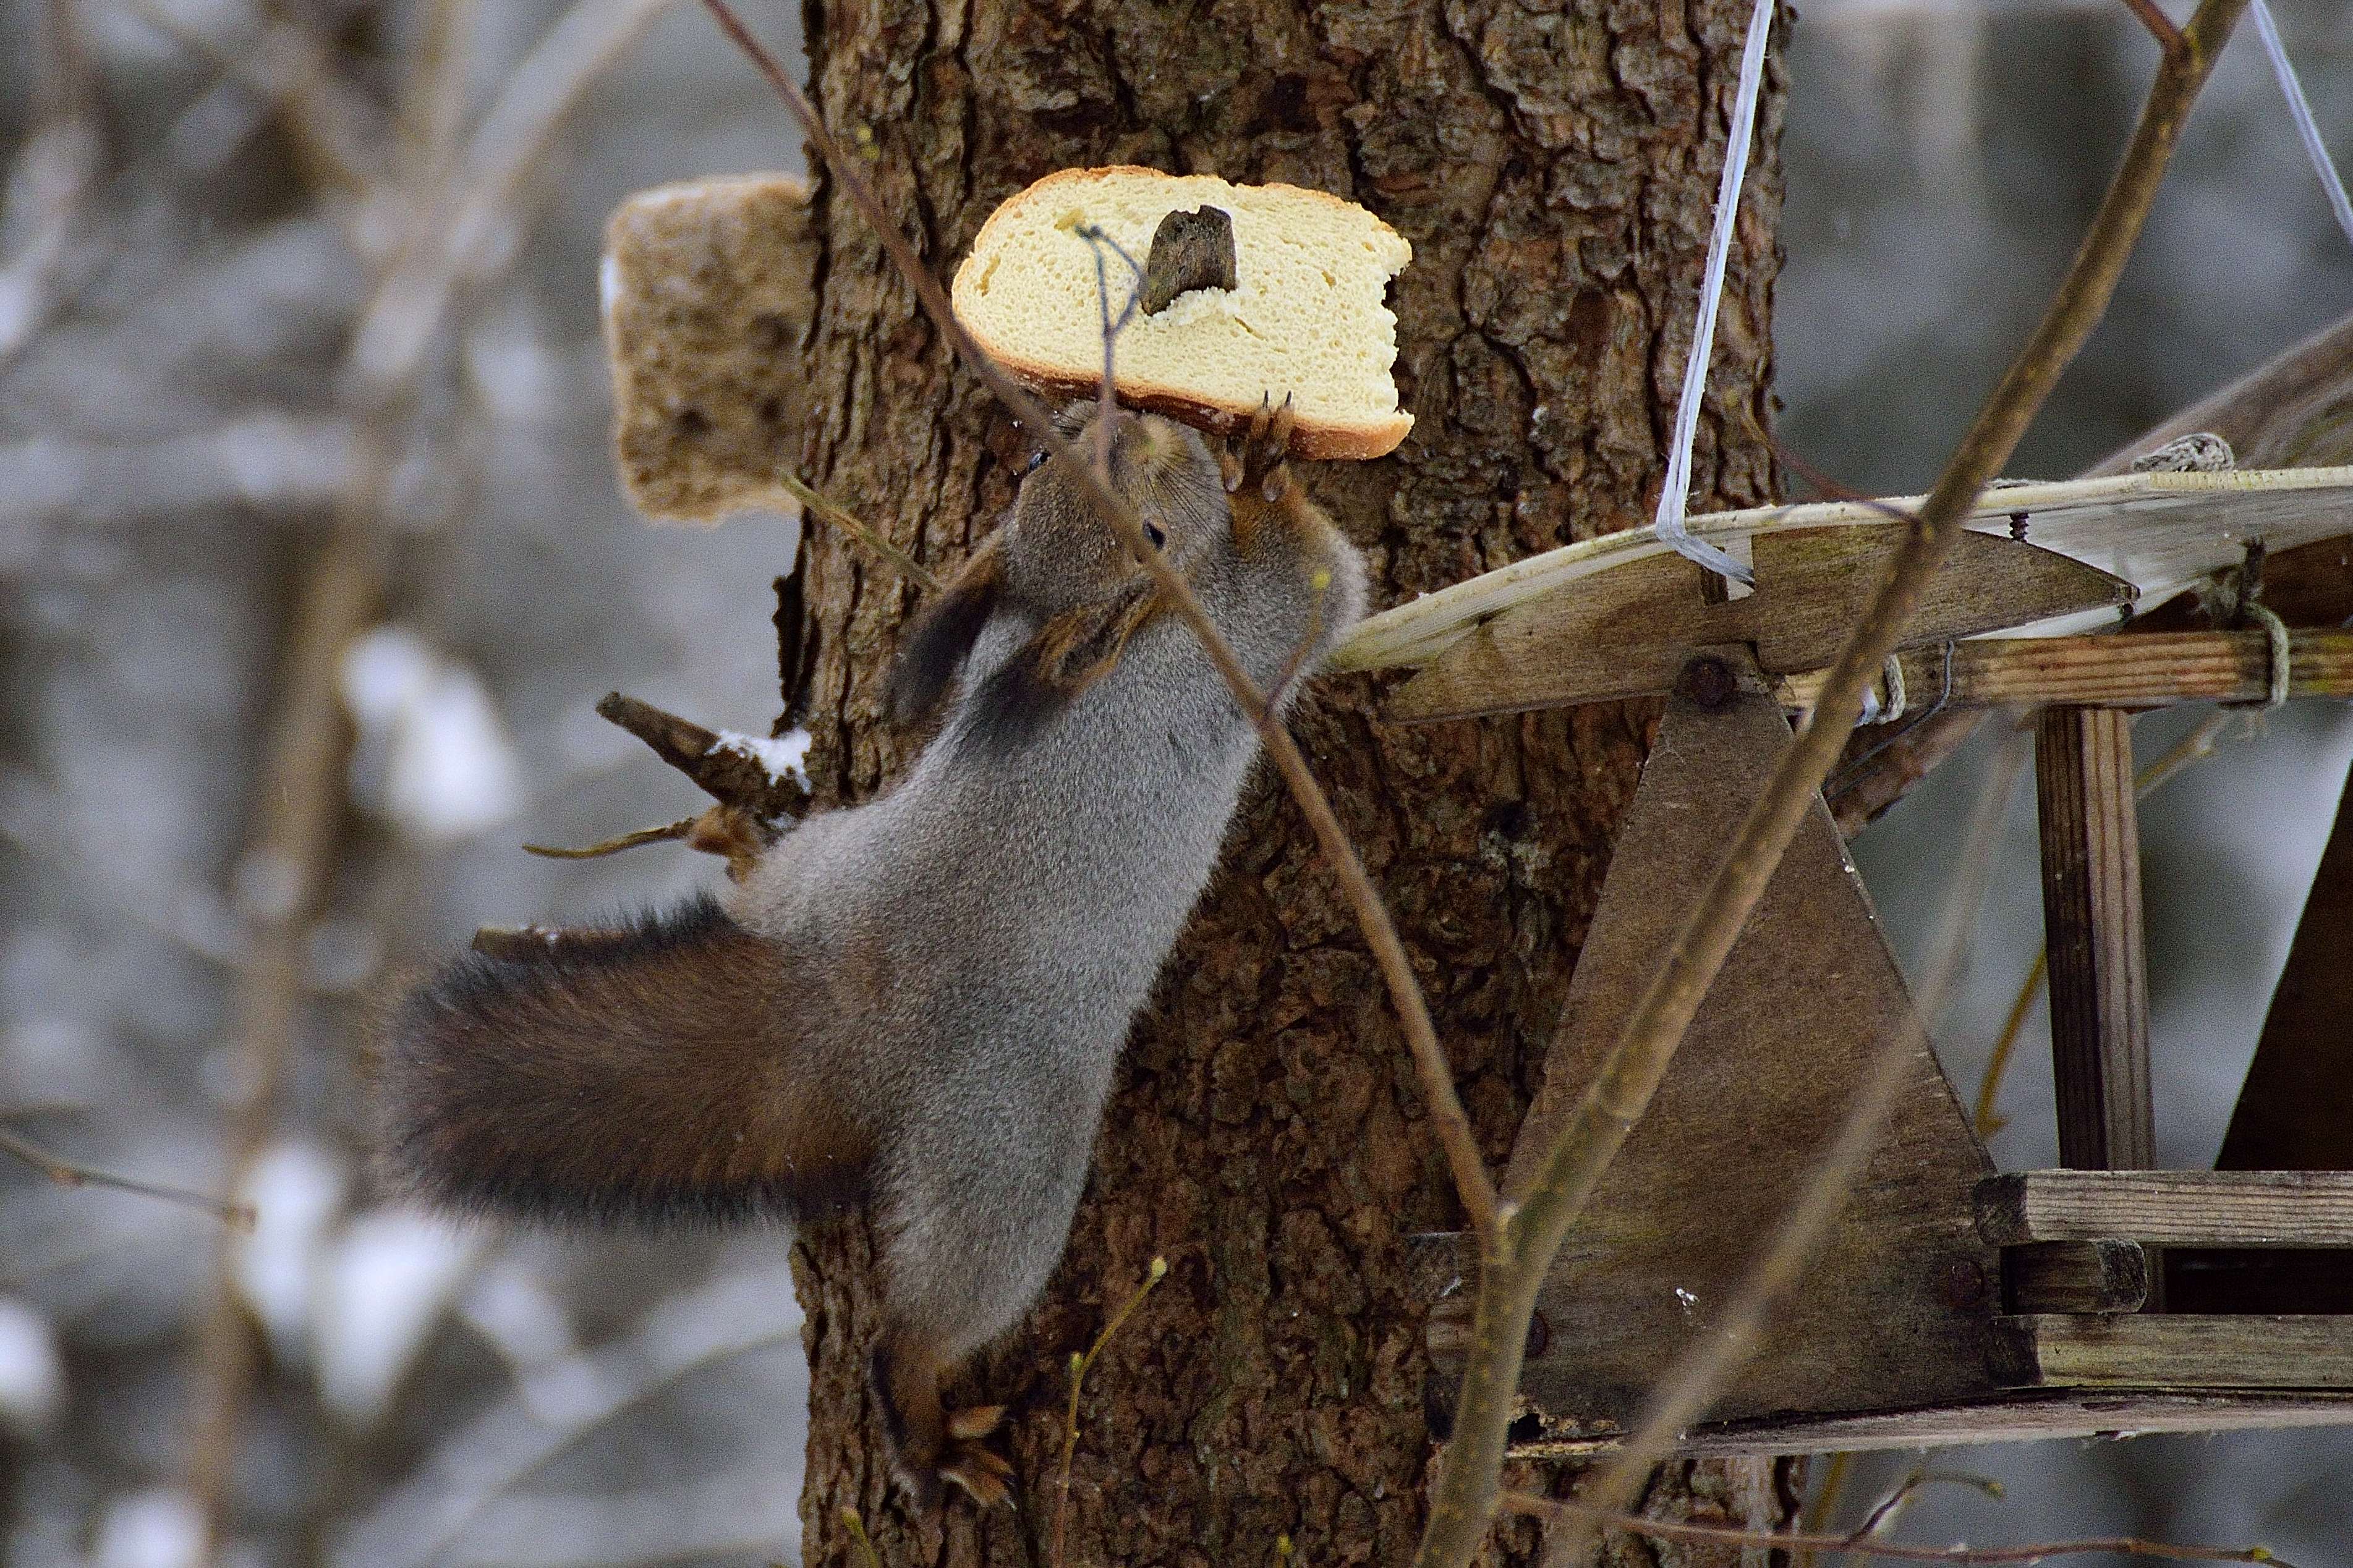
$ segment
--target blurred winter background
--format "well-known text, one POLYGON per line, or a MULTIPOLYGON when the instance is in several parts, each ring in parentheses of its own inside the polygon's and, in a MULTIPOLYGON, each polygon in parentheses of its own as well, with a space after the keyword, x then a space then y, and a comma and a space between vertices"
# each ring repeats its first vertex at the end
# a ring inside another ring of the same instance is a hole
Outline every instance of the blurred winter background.
MULTIPOLYGON (((356 1010, 385 975, 487 922, 570 917, 659 898, 707 874, 675 850, 572 865, 522 857, 518 840, 583 843, 686 810, 686 786, 589 710, 611 687, 747 731, 774 715, 770 581, 792 558, 788 520, 744 518, 707 534, 650 531, 616 496, 593 282, 603 216, 630 189, 698 173, 795 166, 797 139, 697 10, 659 1, 16 0, 0 14, 0 116, 11 153, 0 245, 0 1107, 5 1128, 85 1163, 259 1203, 259 1230, 232 1249, 203 1214, 113 1192, 61 1189, 0 1161, 0 1550, 11 1564, 178 1568, 202 1561, 209 1405, 237 1393, 237 1564, 754 1563, 793 1557, 805 1385, 781 1242, 566 1242, 463 1236, 370 1202, 360 1147, 356 1010), (270 782, 269 715, 304 681, 322 728, 275 743, 347 779, 350 814, 270 782), (244 1368, 197 1347, 222 1281, 260 1340, 244 1368), (337 666, 304 659, 319 626, 367 628, 337 666)), ((1794 33, 1779 353, 1787 440, 1848 484, 1896 490, 1926 482, 2071 250, 2151 66, 2152 46, 2113 2, 1992 6, 1814 1, 1794 33)), ((2250 38, 2217 75, 2110 322, 2012 467, 2055 477, 2353 308, 2353 247, 2336 231, 2250 38)), ((2304 705, 2223 750, 2144 809, 2164 1154, 2173 1163, 2211 1162, 2353 747, 2344 713, 2304 705)), ((1978 1450, 1944 1461, 2003 1477, 2007 1500, 1929 1492, 1905 1525, 1917 1539, 2018 1539, 2098 1531, 2266 1543, 2309 1564, 2345 1560, 2353 1442, 2294 1434, 1978 1450)), ((1947 1062, 1971 1087, 2040 934, 2030 800, 2018 800, 1947 1062)), ((1978 762, 1966 759, 1862 838, 1858 852, 1907 961, 1921 950, 1978 762)), ((2337 0, 2276 5, 2333 145, 2353 159, 2353 18, 2337 0)), ((2047 1068, 2031 1033, 2002 1100, 2004 1165, 2054 1160, 2047 1068)), ((1848 1494, 1859 1504, 1901 1459, 1874 1461, 1848 1494)), ((793 8, 762 5, 786 44, 793 8)))

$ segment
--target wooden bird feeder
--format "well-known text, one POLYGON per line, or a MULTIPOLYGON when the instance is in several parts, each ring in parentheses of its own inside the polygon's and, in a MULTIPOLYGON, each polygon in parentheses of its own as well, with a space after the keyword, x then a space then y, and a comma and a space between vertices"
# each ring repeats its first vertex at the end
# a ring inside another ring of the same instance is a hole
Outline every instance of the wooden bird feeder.
MULTIPOLYGON (((1875 700, 1882 710, 2033 706, 2062 1170, 1997 1173, 1929 1047, 1916 1046, 1885 1135, 1797 1294, 1683 1446, 1687 1451, 1768 1454, 2135 1432, 2353 1423, 2353 1172, 2317 1168, 2156 1172, 2129 711, 2174 701, 2353 695, 2353 633, 2239 631, 2101 637, 2041 635, 2106 626, 2235 563, 2256 536, 2281 549, 2344 534, 2353 468, 2132 477, 1993 489, 1928 594, 1875 700)), ((1750 552, 1757 586, 1740 600, 1704 592, 1702 572, 1643 531, 1575 545, 1458 585, 1368 621, 1341 650, 1346 666, 1418 669, 1393 695, 1392 714, 1420 721, 1665 692, 1667 703, 1573 980, 1563 1028, 1512 1160, 1515 1176, 1550 1142, 1616 1037, 1675 925, 1791 741, 1786 711, 1810 708, 1826 664, 1894 546, 1898 502, 1775 508, 1695 520, 1694 532, 1750 552)), ((1830 813, 1816 802, 1693 1025, 1655 1100, 1570 1236, 1544 1289, 1523 1375, 1518 1453, 1585 1454, 1610 1447, 1795 1200, 1883 1047, 1913 1025, 1913 1005, 1830 813)), ((2299 963, 2353 963, 2353 824, 2341 820, 2240 1110, 2246 1122, 2327 1081, 2336 1114, 2263 1146, 2274 1164, 2353 1164, 2347 1020, 2294 988, 2299 963)), ((1474 1265, 1461 1237, 1433 1237, 1431 1350, 1441 1383, 1462 1363, 1474 1265)), ((2235 1129, 2225 1160, 2259 1141, 2235 1129)))

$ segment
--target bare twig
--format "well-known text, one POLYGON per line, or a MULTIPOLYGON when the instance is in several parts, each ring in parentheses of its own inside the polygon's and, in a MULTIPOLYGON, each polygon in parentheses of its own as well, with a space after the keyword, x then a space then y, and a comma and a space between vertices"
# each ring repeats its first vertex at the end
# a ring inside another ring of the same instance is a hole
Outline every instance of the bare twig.
POLYGON ((1654 1094, 1687 1027, 1846 742, 1860 712, 1862 693, 1883 662, 1979 492, 1995 475, 2104 311, 2146 219, 2189 109, 2246 0, 2203 0, 2179 48, 2166 55, 2115 181, 2042 320, 1973 423, 1898 551, 1890 574, 1835 661, 1820 708, 1782 759, 1714 876, 1697 897, 1588 1090, 1522 1191, 1499 1253, 1503 1265, 1484 1270, 1455 1427, 1435 1483, 1418 1568, 1459 1568, 1472 1561, 1493 1510, 1535 1297, 1554 1256, 1654 1094))
POLYGON ((1114 1314, 1084 1352, 1073 1352, 1070 1363, 1071 1391, 1065 1422, 1052 1545, 1048 1568, 1062 1568, 1069 1499, 1075 1449, 1079 1433, 1079 1405, 1085 1375, 1110 1341, 1168 1271, 1165 1257, 1154 1257, 1145 1279, 1114 1314))
POLYGON ((69 1187, 101 1187, 159 1199, 204 1211, 238 1230, 251 1230, 255 1219, 253 1208, 169 1184, 150 1183, 69 1161, 14 1131, 0 1126, 0 1152, 15 1157, 57 1185, 69 1187))
POLYGON ((660 842, 672 842, 687 838, 700 819, 699 816, 680 819, 671 823, 635 830, 586 847, 575 847, 524 843, 521 847, 525 852, 541 858, 572 860, 604 858, 632 848, 660 842))
POLYGON ((2230 1548, 2172 1544, 2123 1537, 2054 1542, 2007 1547, 1917 1546, 1887 1542, 1859 1534, 1828 1535, 1762 1531, 1653 1519, 1620 1510, 1594 1508, 1579 1500, 1546 1499, 1508 1491, 1498 1501, 1512 1513, 1554 1521, 1580 1518, 1602 1528, 1663 1540, 1776 1550, 1798 1549, 1833 1554, 1953 1564, 2031 1564, 2063 1556, 2108 1554, 2187 1562, 2263 1563, 2277 1568, 2295 1568, 2263 1547, 2230 1548))
POLYGON ((861 1516, 857 1510, 844 1506, 839 1511, 839 1519, 851 1536, 862 1568, 882 1568, 881 1560, 867 1531, 861 1516))
POLYGON ((94 69, 79 37, 74 6, 69 0, 45 0, 35 30, 32 121, 18 151, 9 184, 24 197, 24 211, 11 213, 20 242, 0 265, 0 369, 31 342, 73 287, 67 276, 83 209, 97 176, 102 147, 94 69))
MULTIPOLYGON (((303 571, 256 796, 256 823, 244 862, 261 893, 250 912, 253 943, 236 994, 234 1046, 244 1096, 227 1137, 232 1189, 241 1187, 272 1135, 301 1013, 301 982, 311 913, 323 889, 343 816, 342 776, 348 737, 336 690, 341 657, 374 613, 383 584, 386 543, 381 521, 390 490, 396 439, 425 365, 425 349, 444 326, 456 285, 498 222, 512 221, 514 193, 588 85, 636 38, 667 0, 576 0, 509 77, 437 200, 411 207, 392 258, 365 305, 341 368, 343 395, 360 424, 359 456, 326 542, 303 571)), ((225 1530, 243 1408, 257 1363, 252 1331, 234 1283, 236 1256, 224 1247, 214 1260, 210 1304, 196 1333, 197 1394, 187 1487, 204 1523, 203 1563, 216 1562, 225 1530)), ((466 51, 451 48, 441 55, 444 70, 462 69, 466 51)), ((413 82, 412 90, 429 95, 461 89, 413 82)), ((433 171, 410 170, 411 186, 424 187, 433 171)))
MULTIPOLYGON (((377 118, 372 106, 337 76, 325 51, 312 36, 281 16, 266 16, 254 36, 233 45, 217 40, 165 0, 129 0, 137 15, 269 106, 283 130, 313 195, 363 195, 375 186, 383 174, 382 161, 370 147, 368 134, 377 118)), ((343 231, 347 239, 358 239, 357 228, 346 223, 343 231)))
POLYGON ((1360 858, 1297 747, 1180 574, 1148 544, 1134 510, 1103 483, 1082 454, 1056 433, 1048 410, 987 358, 958 322, 944 291, 882 208, 857 160, 840 147, 795 80, 749 31, 726 0, 702 0, 720 26, 768 79, 807 139, 869 225, 941 334, 986 387, 1060 461, 1200 641, 1212 664, 1257 725, 1262 742, 1310 825, 1383 973, 1414 1060, 1419 1085, 1472 1229, 1491 1255, 1504 1243, 1495 1187, 1476 1143, 1402 942, 1360 858))
POLYGON ((845 507, 818 491, 789 471, 777 473, 776 482, 800 503, 805 512, 837 528, 914 582, 934 592, 943 586, 938 576, 886 539, 845 507))
POLYGON ((2126 5, 2169 55, 2179 50, 2184 43, 2183 33, 2158 6, 2153 0, 2123 0, 2126 5))
POLYGON ((501 226, 516 221, 518 194, 552 143, 555 132, 592 83, 610 68, 672 0, 576 0, 512 70, 436 197, 421 203, 368 303, 343 366, 347 395, 363 409, 396 401, 414 375, 447 310, 449 296, 477 265, 501 226))
POLYGON ((1873 1538, 1891 1527, 1915 1493, 1929 1485, 1947 1484, 1971 1487, 1990 1499, 2000 1500, 2006 1490, 2000 1481, 1972 1473, 1934 1470, 1919 1468, 1913 1469, 1867 1512, 1864 1519, 1851 1534, 1860 1538, 1873 1538))

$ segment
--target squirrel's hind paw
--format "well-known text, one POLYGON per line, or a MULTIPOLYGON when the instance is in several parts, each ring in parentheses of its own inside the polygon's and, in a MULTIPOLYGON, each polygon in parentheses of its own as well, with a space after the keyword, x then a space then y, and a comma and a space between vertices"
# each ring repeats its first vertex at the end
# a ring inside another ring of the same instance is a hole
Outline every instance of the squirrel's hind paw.
POLYGON ((1229 494, 1254 489, 1267 503, 1280 500, 1290 484, 1287 464, 1289 440, 1296 420, 1292 398, 1288 394, 1280 407, 1272 405, 1270 394, 1262 394, 1261 405, 1245 426, 1228 436, 1219 453, 1220 473, 1229 494))
POLYGON ((1009 1462, 985 1446, 983 1440, 1001 1426, 1006 1409, 1004 1405, 967 1407, 948 1413, 945 1428, 949 1439, 943 1448, 938 1468, 940 1479, 958 1486, 980 1506, 987 1509, 1010 1502, 1010 1484, 1015 1473, 1009 1462))

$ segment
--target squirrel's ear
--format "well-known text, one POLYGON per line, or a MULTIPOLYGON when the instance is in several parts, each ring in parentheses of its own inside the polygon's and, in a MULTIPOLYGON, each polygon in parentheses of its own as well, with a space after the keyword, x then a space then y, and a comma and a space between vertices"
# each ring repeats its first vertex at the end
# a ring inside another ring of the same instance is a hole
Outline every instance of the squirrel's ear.
POLYGON ((1135 578, 1108 601, 1078 606, 1054 616, 1016 654, 989 676, 972 701, 972 728, 999 752, 1009 750, 1026 741, 1094 681, 1115 668, 1133 635, 1166 608, 1166 599, 1148 580, 1135 578))
POLYGON ((1004 585, 1004 554, 994 535, 970 556, 939 598, 918 616, 901 647, 890 678, 888 696, 892 714, 902 721, 923 719, 935 709, 976 639, 998 604, 1004 585))

